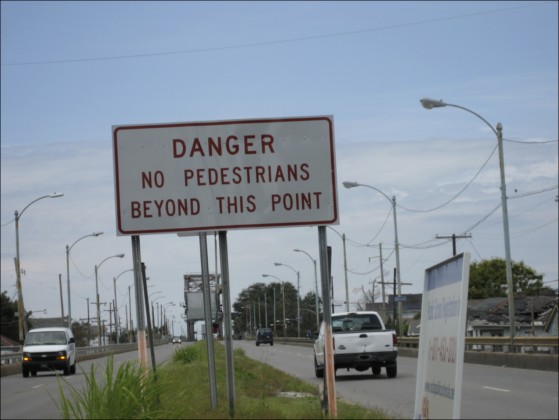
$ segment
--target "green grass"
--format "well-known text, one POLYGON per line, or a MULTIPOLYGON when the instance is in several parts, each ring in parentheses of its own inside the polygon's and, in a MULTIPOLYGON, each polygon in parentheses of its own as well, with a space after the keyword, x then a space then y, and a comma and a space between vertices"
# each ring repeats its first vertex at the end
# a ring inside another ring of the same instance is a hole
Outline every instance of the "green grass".
MULTIPOLYGON (((215 346, 217 390, 217 408, 211 409, 206 346, 205 340, 177 349, 172 359, 162 367, 158 368, 156 381, 150 371, 142 381, 142 373, 135 363, 124 363, 113 376, 112 360, 108 363, 104 375, 104 387, 95 380, 93 368, 87 377, 87 386, 81 391, 72 390, 69 397, 65 396, 60 386, 60 408, 64 418, 113 419, 121 418, 138 419, 230 419, 229 409, 224 347, 220 345, 215 346)), ((290 375, 247 357, 242 349, 235 349, 234 354, 235 380, 235 418, 244 419, 310 419, 323 418, 317 386, 305 383, 290 375), (279 396, 279 392, 293 392, 311 394, 307 397, 289 398, 279 396)), ((353 404, 338 400, 338 419, 390 419, 383 411, 372 411, 353 404)))

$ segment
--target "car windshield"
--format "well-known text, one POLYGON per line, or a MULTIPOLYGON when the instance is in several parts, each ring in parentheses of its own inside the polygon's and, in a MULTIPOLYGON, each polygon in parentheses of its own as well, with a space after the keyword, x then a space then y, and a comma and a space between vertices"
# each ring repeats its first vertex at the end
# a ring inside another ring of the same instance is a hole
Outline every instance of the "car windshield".
POLYGON ((382 329, 379 319, 376 315, 366 314, 349 314, 338 317, 332 317, 332 328, 333 332, 344 332, 367 331, 373 331, 382 329))
POLYGON ((25 340, 25 346, 42 345, 46 345, 67 344, 66 334, 62 331, 35 331, 28 334, 25 340))

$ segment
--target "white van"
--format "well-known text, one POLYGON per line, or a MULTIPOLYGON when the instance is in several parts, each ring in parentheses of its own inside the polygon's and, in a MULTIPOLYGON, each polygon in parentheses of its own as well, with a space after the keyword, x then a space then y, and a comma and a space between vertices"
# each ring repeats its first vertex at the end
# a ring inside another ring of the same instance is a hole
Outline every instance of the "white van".
POLYGON ((22 373, 23 377, 29 377, 29 372, 33 376, 37 376, 37 371, 63 370, 65 376, 76 373, 76 358, 75 341, 72 332, 69 328, 57 327, 51 327, 49 328, 43 328, 33 329, 29 331, 25 339, 23 350, 22 365, 22 373))

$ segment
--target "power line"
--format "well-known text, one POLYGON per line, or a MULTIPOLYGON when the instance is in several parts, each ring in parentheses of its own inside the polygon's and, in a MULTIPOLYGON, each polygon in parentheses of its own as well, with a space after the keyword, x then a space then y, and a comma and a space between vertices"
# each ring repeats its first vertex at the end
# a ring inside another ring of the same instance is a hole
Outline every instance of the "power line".
POLYGON ((310 35, 305 37, 289 38, 281 40, 265 41, 234 45, 180 50, 163 52, 157 52, 137 54, 125 54, 113 56, 107 56, 71 59, 67 59, 36 61, 4 63, 1 66, 24 66, 54 64, 62 64, 97 61, 107 61, 140 58, 209 52, 218 51, 276 45, 321 39, 362 34, 422 25, 477 16, 492 14, 530 7, 552 4, 554 2, 543 2, 541 3, 531 3, 525 5, 458 15, 390 25, 374 28, 342 32, 327 34, 310 35))
POLYGON ((518 140, 502 139, 505 141, 513 143, 523 144, 527 145, 534 144, 546 144, 559 142, 559 140, 539 141, 522 141, 518 140))
POLYGON ((454 196, 444 203, 436 207, 429 209, 425 210, 411 209, 405 207, 399 204, 395 204, 401 208, 408 211, 413 212, 425 213, 434 211, 439 209, 449 204, 461 195, 473 182, 477 178, 481 172, 485 167, 497 149, 499 145, 496 145, 487 159, 480 168, 471 180, 459 191, 454 196))
POLYGON ((549 191, 554 189, 558 189, 559 185, 555 185, 553 186, 552 186, 524 193, 512 195, 507 198, 510 199, 514 199, 524 197, 541 193, 549 191))
POLYGON ((352 240, 346 237, 346 240, 351 244, 357 247, 370 247, 372 242, 375 240, 384 228, 392 212, 392 205, 383 223, 375 235, 367 243, 363 244, 352 240))

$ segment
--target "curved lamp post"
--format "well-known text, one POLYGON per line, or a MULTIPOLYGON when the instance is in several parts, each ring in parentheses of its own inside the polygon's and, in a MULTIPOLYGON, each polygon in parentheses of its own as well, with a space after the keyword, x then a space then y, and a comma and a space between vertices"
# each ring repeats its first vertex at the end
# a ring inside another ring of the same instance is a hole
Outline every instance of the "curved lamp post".
POLYGON ((27 208, 39 200, 46 198, 58 198, 63 196, 63 193, 55 193, 42 196, 32 201, 24 207, 21 212, 15 211, 15 223, 16 245, 16 284, 18 295, 18 316, 19 338, 20 345, 22 344, 24 339, 24 330, 26 330, 24 309, 21 279, 21 270, 19 246, 19 220, 27 208))
POLYGON ((498 122, 495 128, 485 119, 480 115, 469 109, 459 105, 447 103, 441 100, 436 100, 424 98, 420 100, 423 107, 429 110, 435 108, 445 107, 447 106, 461 109, 472 114, 482 120, 492 131, 496 135, 498 144, 499 154, 500 182, 502 215, 503 221, 504 241, 505 251, 506 277, 508 292, 508 302, 510 326, 511 352, 514 352, 515 320, 514 293, 512 275, 512 266, 510 250, 510 240, 508 214, 504 162, 503 142, 502 129, 502 123, 498 122))
MULTIPOLYGON (((396 200, 395 195, 391 198, 378 188, 372 186, 356 183, 358 182, 343 182, 344 187, 349 189, 354 187, 361 186, 369 188, 374 190, 378 192, 390 202, 392 206, 393 217, 394 223, 394 232, 395 238, 394 242, 395 246, 396 263, 397 281, 398 296, 401 296, 401 283, 400 260, 399 249, 398 234, 397 223, 396 204, 396 200)), ((402 303, 400 299, 398 302, 398 323, 399 329, 398 331, 399 335, 403 335, 402 303)))
POLYGON ((99 339, 98 346, 101 346, 102 330, 100 316, 100 306, 98 286, 98 270, 105 261, 112 258, 123 258, 126 254, 115 254, 117 255, 110 256, 101 261, 102 262, 95 266, 95 271, 96 293, 96 307, 97 311, 98 335, 99 339))
MULTIPOLYGON (((285 301, 285 297, 284 282, 276 276, 267 274, 262 274, 262 277, 271 277, 277 279, 281 284, 282 291, 283 311, 283 332, 284 338, 286 335, 286 322, 285 301)), ((274 317, 275 319, 275 287, 274 289, 274 317)), ((276 320, 274 319, 274 335, 276 331, 276 320)))
POLYGON ((88 237, 95 237, 103 234, 103 232, 94 232, 94 233, 83 236, 78 239, 70 246, 66 245, 66 252, 67 274, 67 285, 68 307, 68 328, 71 329, 71 295, 70 283, 69 260, 69 256, 70 252, 74 245, 75 245, 81 240, 88 237))
POLYGON ((115 304, 114 302, 115 308, 114 307, 115 319, 116 341, 117 345, 119 342, 120 328, 120 324, 118 312, 117 296, 116 291, 116 282, 120 276, 126 273, 126 272, 130 272, 134 270, 132 269, 127 269, 122 272, 115 277, 113 278, 114 296, 115 304))
POLYGON ((169 331, 168 330, 167 321, 166 310, 168 306, 175 306, 174 302, 171 302, 171 301, 164 304, 161 307, 161 308, 163 315, 163 325, 165 325, 165 327, 167 335, 168 335, 169 331))
MULTIPOLYGON (((349 312, 349 303, 348 280, 347 258, 346 249, 346 238, 345 233, 341 234, 335 229, 330 226, 325 226, 335 232, 342 240, 343 247, 344 265, 345 290, 346 300, 346 312, 349 312)), ((332 312, 334 311, 334 307, 332 307, 332 312)), ((333 296, 333 290, 332 292, 331 290, 332 294, 333 296)))
MULTIPOLYGON (((308 256, 310 258, 314 265, 315 287, 315 299, 316 321, 316 331, 319 331, 320 327, 319 313, 318 294, 317 270, 316 260, 312 258, 310 254, 303 250, 297 249, 292 250, 295 252, 301 252, 308 256)), ((347 282, 346 285, 347 287, 347 282)), ((349 313, 349 308, 348 311, 349 313)))
POLYGON ((290 268, 297 276, 297 323, 298 337, 300 337, 300 326, 301 322, 300 311, 300 276, 299 271, 296 270, 292 267, 286 264, 275 262, 274 265, 277 266, 284 266, 290 268))

